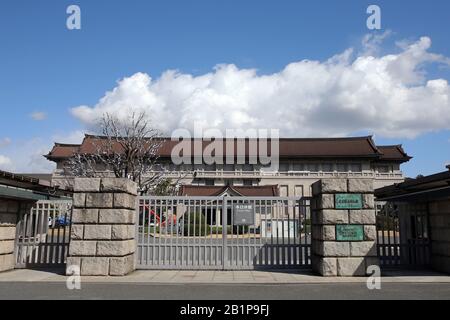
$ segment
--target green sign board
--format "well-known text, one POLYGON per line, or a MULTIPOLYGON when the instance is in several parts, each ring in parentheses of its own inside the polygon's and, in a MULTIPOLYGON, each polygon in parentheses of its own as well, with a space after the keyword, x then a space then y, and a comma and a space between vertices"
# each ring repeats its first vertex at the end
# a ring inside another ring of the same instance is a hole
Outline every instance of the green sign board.
POLYGON ((336 225, 336 240, 339 241, 363 241, 364 239, 364 234, 363 225, 336 225))
POLYGON ((335 208, 338 209, 362 209, 363 205, 362 204, 362 195, 360 194, 336 194, 335 197, 335 208))

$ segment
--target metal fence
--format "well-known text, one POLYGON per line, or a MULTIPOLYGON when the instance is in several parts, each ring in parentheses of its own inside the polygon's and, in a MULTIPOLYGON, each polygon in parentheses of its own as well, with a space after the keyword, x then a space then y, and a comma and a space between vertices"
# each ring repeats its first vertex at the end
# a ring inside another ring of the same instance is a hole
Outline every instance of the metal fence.
POLYGON ((244 269, 309 267, 311 250, 309 199, 273 197, 141 197, 138 200, 137 255, 137 268, 142 269, 244 269))
POLYGON ((16 260, 16 268, 22 268, 36 266, 52 266, 63 265, 66 260, 70 238, 70 229, 72 209, 72 200, 57 200, 55 201, 38 201, 28 214, 27 213, 21 217, 17 225, 16 244, 15 254, 16 260))
POLYGON ((377 238, 377 249, 381 266, 388 267, 418 268, 430 266, 431 261, 431 255, 429 234, 428 227, 428 212, 426 204, 413 204, 389 202, 377 202, 376 208, 377 238))

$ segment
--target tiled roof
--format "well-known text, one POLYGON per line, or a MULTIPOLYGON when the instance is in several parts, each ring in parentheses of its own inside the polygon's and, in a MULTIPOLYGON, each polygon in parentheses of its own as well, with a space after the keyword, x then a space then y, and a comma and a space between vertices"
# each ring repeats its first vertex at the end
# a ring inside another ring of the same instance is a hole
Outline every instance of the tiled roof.
POLYGON ((448 167, 449 170, 428 176, 420 176, 414 179, 407 179, 403 182, 380 188, 375 190, 375 195, 378 199, 383 200, 391 198, 399 198, 409 196, 414 196, 418 198, 422 196, 424 200, 430 201, 427 198, 427 193, 435 192, 441 196, 449 197, 450 193, 450 168, 448 167))
POLYGON ((378 150, 382 153, 381 160, 398 160, 411 159, 411 157, 406 154, 401 145, 395 145, 391 146, 377 146, 378 150))
POLYGON ((260 186, 199 186, 185 185, 181 186, 180 193, 181 196, 218 196, 228 191, 235 193, 242 196, 249 196, 264 197, 279 196, 278 186, 274 185, 260 186))
MULTIPOLYGON (((410 159, 400 146, 381 146, 377 147, 370 136, 365 137, 335 138, 283 138, 279 139, 279 157, 292 159, 299 158, 368 158, 406 162, 410 159)), ((67 158, 77 153, 86 154, 91 154, 96 152, 98 146, 105 142, 105 138, 91 135, 86 135, 81 145, 67 145, 57 143, 46 157, 50 160, 56 161, 59 159, 67 158)), ((249 157, 256 156, 258 150, 253 150, 249 146, 252 140, 246 139, 243 150, 238 152, 238 144, 236 140, 226 140, 234 142, 234 155, 249 157)), ((158 155, 163 158, 170 158, 174 147, 180 142, 172 141, 168 138, 162 138, 163 142, 158 155)), ((202 144, 201 151, 213 142, 199 139, 192 139, 190 145, 192 155, 196 149, 194 146, 195 142, 202 144)), ((119 153, 122 149, 118 142, 114 147, 114 152, 119 153)), ((227 155, 225 144, 223 142, 223 150, 220 155, 227 155)), ((268 154, 271 155, 271 144, 269 143, 268 149, 268 154)))

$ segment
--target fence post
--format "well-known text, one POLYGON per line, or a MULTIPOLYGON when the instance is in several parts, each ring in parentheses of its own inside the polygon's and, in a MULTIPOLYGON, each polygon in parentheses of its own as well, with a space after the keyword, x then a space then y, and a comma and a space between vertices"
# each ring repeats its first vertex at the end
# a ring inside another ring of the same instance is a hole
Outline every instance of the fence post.
POLYGON ((322 179, 312 185, 313 197, 311 204, 312 240, 312 266, 314 271, 324 276, 366 276, 367 268, 372 265, 379 265, 376 248, 376 217, 374 207, 373 182, 371 179, 322 179))
POLYGON ((136 207, 137 185, 128 179, 108 178, 76 178, 74 185, 74 197, 71 234, 71 241, 69 247, 69 255, 67 259, 67 266, 69 274, 69 267, 75 265, 80 267, 81 275, 88 276, 123 276, 135 270, 136 232, 136 207))
POLYGON ((228 259, 227 244, 227 232, 228 228, 227 223, 228 225, 227 217, 228 207, 227 200, 227 196, 223 196, 222 205, 222 262, 223 270, 225 270, 227 266, 228 259))

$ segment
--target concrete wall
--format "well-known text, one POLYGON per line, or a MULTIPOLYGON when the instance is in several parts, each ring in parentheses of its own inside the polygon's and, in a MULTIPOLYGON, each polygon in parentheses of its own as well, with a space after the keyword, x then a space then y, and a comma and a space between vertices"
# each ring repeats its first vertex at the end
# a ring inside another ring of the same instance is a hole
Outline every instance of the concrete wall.
POLYGON ((69 256, 67 260, 67 267, 80 266, 81 275, 90 276, 119 276, 128 274, 135 269, 135 255, 136 245, 135 241, 136 205, 137 185, 128 179, 104 178, 76 178, 74 184, 74 209, 72 218, 71 241, 69 247, 69 256))
POLYGON ((312 264, 313 270, 323 276, 365 276, 367 267, 373 265, 379 265, 376 249, 376 217, 374 208, 373 179, 324 179, 313 184, 313 198, 311 203, 312 235, 312 264), (362 241, 338 241, 336 235, 336 225, 358 225, 363 227, 363 236, 362 241), (355 210, 337 209, 335 203, 335 197, 337 193, 344 194, 353 193, 362 195, 362 209, 355 210))
POLYGON ((429 214, 431 243, 432 255, 431 259, 433 270, 450 273, 450 199, 445 200, 433 201, 429 203, 429 214))
POLYGON ((24 214, 30 210, 33 204, 32 202, 23 202, 16 200, 0 199, 0 272, 14 269, 15 265, 15 259, 14 252, 15 248, 16 226, 20 214, 24 214))

